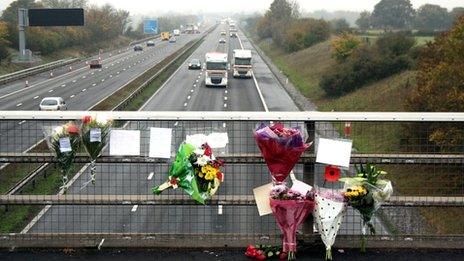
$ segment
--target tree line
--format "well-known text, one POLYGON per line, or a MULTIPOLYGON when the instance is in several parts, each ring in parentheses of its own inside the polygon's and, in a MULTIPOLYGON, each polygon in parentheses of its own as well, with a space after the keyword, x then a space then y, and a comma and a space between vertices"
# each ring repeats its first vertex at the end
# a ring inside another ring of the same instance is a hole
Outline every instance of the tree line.
POLYGON ((449 11, 445 8, 439 5, 429 4, 424 4, 416 10, 413 7, 410 0, 382 0, 375 5, 373 12, 364 11, 356 21, 357 26, 362 30, 374 29, 391 30, 417 29, 424 31, 443 31, 449 29, 462 12, 464 14, 464 7, 457 7, 449 11))

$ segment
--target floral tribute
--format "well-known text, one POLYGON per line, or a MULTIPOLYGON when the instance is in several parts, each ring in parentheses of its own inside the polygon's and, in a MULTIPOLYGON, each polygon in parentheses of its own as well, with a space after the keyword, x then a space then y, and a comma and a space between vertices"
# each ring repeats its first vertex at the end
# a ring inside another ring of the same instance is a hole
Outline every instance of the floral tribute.
POLYGON ((90 182, 95 185, 96 181, 96 161, 103 149, 106 145, 109 137, 110 129, 112 125, 112 120, 102 116, 101 114, 96 117, 84 116, 82 120, 81 133, 81 137, 82 143, 90 159, 90 180, 86 184, 86 185, 90 182))
POLYGON ((313 191, 309 192, 305 195, 281 185, 277 185, 272 189, 270 196, 270 205, 278 225, 283 233, 283 252, 287 254, 288 260, 294 260, 297 249, 296 232, 301 223, 305 221, 308 216, 314 209, 315 204, 313 191))
POLYGON ((61 188, 65 194, 67 189, 68 175, 73 165, 75 156, 79 149, 79 128, 73 123, 70 122, 55 128, 47 135, 47 143, 50 149, 54 152, 57 163, 62 175, 62 184, 61 188))
POLYGON ((280 246, 262 245, 258 245, 254 246, 252 245, 248 245, 245 254, 248 257, 257 260, 265 260, 269 259, 278 258, 282 260, 288 259, 286 253, 282 252, 282 248, 280 246))
POLYGON ((180 146, 174 162, 170 167, 168 181, 157 187, 153 188, 153 193, 157 195, 161 194, 166 189, 171 188, 176 189, 181 188, 195 200, 199 203, 205 204, 205 200, 210 199, 217 191, 219 187, 224 180, 224 175, 220 168, 224 166, 223 161, 216 159, 210 146, 206 143, 197 148, 191 144, 183 143, 180 146))
POLYGON ((372 219, 375 213, 385 201, 388 201, 393 192, 392 182, 383 178, 387 173, 376 168, 374 165, 367 164, 364 166, 356 167, 357 173, 355 177, 345 178, 340 179, 340 181, 345 182, 345 189, 344 196, 349 206, 355 208, 361 216, 362 220, 361 252, 365 252, 368 229, 371 235, 375 235, 376 233, 374 225, 372 223, 372 219))

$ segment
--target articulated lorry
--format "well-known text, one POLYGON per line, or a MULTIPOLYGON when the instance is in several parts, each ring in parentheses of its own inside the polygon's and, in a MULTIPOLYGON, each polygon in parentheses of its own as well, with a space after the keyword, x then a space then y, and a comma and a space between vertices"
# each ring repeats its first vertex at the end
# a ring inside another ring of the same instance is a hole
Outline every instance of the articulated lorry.
POLYGON ((206 70, 205 79, 205 83, 206 87, 212 86, 215 87, 227 87, 228 81, 228 72, 229 66, 228 61, 228 57, 227 53, 210 52, 212 53, 206 53, 205 57, 206 63, 205 61, 206 70))
POLYGON ((252 68, 252 54, 251 50, 247 50, 237 49, 233 51, 233 77, 236 78, 252 78, 253 71, 252 68))
POLYGON ((163 41, 167 41, 169 40, 171 36, 169 32, 162 32, 161 35, 161 40, 163 41))

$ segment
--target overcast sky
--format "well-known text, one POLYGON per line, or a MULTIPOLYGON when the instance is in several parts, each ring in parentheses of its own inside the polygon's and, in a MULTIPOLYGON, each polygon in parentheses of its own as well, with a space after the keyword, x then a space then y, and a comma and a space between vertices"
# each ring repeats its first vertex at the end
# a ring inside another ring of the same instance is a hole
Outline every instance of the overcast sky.
MULTIPOLYGON (((268 8, 272 0, 90 0, 89 2, 93 4, 101 5, 106 3, 110 3, 118 8, 127 10, 134 14, 156 13, 163 12, 192 12, 197 13, 202 11, 211 12, 217 11, 224 12, 247 12, 262 11, 268 8)), ((330 11, 339 10, 351 10, 355 11, 368 10, 373 10, 374 5, 381 0, 296 0, 304 11, 311 11, 325 9, 330 11)), ((449 9, 458 6, 464 6, 464 0, 411 0, 415 8, 426 3, 438 4, 449 9)), ((0 0, 0 9, 2 10, 14 0, 0 0)))

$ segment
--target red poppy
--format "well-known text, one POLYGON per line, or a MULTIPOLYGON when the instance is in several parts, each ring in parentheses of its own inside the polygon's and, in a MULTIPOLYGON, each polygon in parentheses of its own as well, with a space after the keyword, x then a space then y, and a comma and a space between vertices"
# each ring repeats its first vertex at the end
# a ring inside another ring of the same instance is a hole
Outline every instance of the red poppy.
POLYGON ((336 182, 339 180, 341 171, 340 170, 338 167, 332 166, 330 165, 325 167, 325 180, 331 182, 336 182))
POLYGON ((72 124, 67 127, 67 132, 70 134, 78 134, 79 130, 74 124, 72 124))
POLYGON ((83 119, 83 124, 87 124, 91 122, 92 118, 91 116, 87 115, 88 116, 84 116, 83 119))
POLYGON ((212 155, 212 151, 211 147, 210 147, 207 145, 206 144, 204 154, 209 157, 213 156, 212 155))
POLYGON ((172 178, 170 181, 170 184, 175 185, 177 185, 178 181, 176 178, 172 178))
POLYGON ((224 179, 223 174, 222 172, 217 172, 217 177, 219 180, 219 181, 223 182, 223 177, 224 179))

